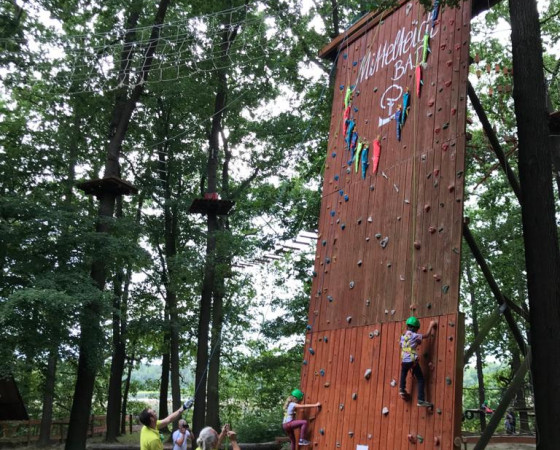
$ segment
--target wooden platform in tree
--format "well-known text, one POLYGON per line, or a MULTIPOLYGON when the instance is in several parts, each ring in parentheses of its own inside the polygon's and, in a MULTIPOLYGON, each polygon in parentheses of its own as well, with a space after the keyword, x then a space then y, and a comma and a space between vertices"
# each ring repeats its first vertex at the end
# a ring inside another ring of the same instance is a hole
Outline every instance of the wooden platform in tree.
POLYGON ((118 195, 132 195, 138 193, 138 189, 131 184, 119 178, 113 176, 81 182, 76 185, 78 189, 83 190, 88 195, 94 195, 97 197, 101 196, 103 193, 108 192, 118 195))
POLYGON ((211 213, 218 215, 228 215, 236 202, 229 200, 214 199, 198 198, 194 199, 189 209, 189 213, 196 213, 200 214, 207 215, 211 213))

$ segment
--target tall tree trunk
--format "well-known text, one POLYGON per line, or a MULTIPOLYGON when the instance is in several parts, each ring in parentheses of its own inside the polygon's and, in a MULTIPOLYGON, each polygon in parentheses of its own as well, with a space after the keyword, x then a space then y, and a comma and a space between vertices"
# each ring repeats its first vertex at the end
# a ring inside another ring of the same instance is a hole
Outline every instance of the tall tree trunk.
POLYGON ((53 406, 56 377, 56 369, 58 357, 58 352, 56 348, 50 350, 49 353, 47 367, 45 373, 45 382, 43 394, 43 401, 39 438, 36 446, 42 447, 50 445, 51 428, 53 415, 53 406))
MULTIPOLYGON (((103 332, 101 325, 103 308, 102 296, 98 295, 84 306, 80 319, 80 330, 79 353, 77 375, 65 449, 70 450, 85 450, 95 377, 102 362, 102 352, 103 332)), ((110 129, 110 138, 107 148, 107 157, 105 165, 104 177, 120 177, 119 154, 133 113, 147 81, 161 29, 170 0, 160 0, 142 66, 134 87, 125 103, 116 102, 110 129)), ((110 222, 114 215, 116 195, 113 191, 105 191, 100 196, 96 232, 102 234, 110 234, 110 222)), ((104 289, 107 276, 107 262, 104 258, 92 261, 91 277, 101 293, 104 289)), ((121 65, 127 62, 129 58, 121 58, 121 65)), ((123 54, 131 49, 123 48, 123 54)), ((129 67, 125 71, 128 77, 129 67)))
POLYGON ((169 352, 162 355, 161 374, 161 378, 159 398, 159 417, 166 417, 169 413, 168 405, 167 403, 169 388, 170 357, 169 352))
MULTIPOLYGON (((479 334, 478 313, 478 303, 476 299, 475 291, 472 277, 470 261, 466 263, 466 273, 469 285, 468 287, 469 291, 472 314, 472 324, 474 337, 479 334)), ((485 390, 483 370, 483 359, 482 357, 481 346, 478 346, 475 351, 476 363, 476 370, 478 382, 478 406, 482 405, 485 401, 485 390)), ((479 414, 480 418, 480 427, 482 433, 486 427, 486 418, 485 414, 479 414)))
POLYGON ((517 120, 519 143, 519 171, 522 196, 521 205, 530 311, 532 353, 533 357, 531 365, 535 398, 535 408, 538 427, 537 449, 549 449, 557 447, 557 422, 560 391, 557 387, 557 382, 560 378, 560 364, 550 363, 560 359, 560 347, 557 343, 560 332, 560 255, 555 217, 555 209, 552 186, 551 158, 545 88, 540 27, 536 1, 523 1, 509 0, 512 33, 515 113, 517 120))
MULTIPOLYGON (((216 266, 216 234, 219 228, 217 214, 209 212, 207 218, 207 239, 206 258, 202 288, 198 331, 197 335, 198 339, 197 360, 195 386, 195 403, 193 415, 193 425, 194 433, 198 434, 205 424, 207 412, 207 384, 208 344, 216 266)), ((207 169, 207 177, 208 181, 207 192, 214 193, 218 191, 217 180, 217 174, 219 162, 219 140, 222 127, 222 121, 226 110, 227 82, 226 72, 222 70, 217 72, 218 82, 214 111, 209 138, 209 151, 207 169)), ((230 48, 237 35, 238 29, 225 24, 222 33, 221 51, 222 57, 227 60, 230 48)))
MULTIPOLYGON (((122 403, 121 416, 121 434, 126 434, 127 412, 128 396, 130 388, 131 376, 134 365, 135 358, 133 352, 132 355, 128 358, 127 367, 127 375, 124 384, 122 403)), ((134 344, 132 346, 134 349, 134 344)))
MULTIPOLYGON (((529 432, 528 415, 526 408, 527 408, 525 396, 525 387, 526 386, 522 385, 515 395, 515 407, 519 412, 519 427, 520 431, 525 432, 529 432)), ((512 353, 512 373, 515 374, 519 369, 521 365, 521 356, 519 351, 517 348, 513 348, 512 353)))

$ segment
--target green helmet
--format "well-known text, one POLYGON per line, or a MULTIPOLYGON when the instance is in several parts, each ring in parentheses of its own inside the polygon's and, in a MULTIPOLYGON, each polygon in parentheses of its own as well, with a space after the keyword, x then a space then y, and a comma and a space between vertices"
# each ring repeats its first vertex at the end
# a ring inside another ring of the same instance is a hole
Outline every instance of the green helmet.
POLYGON ((418 319, 416 317, 412 316, 408 318, 406 322, 406 325, 409 326, 416 328, 420 328, 420 323, 418 319))
POLYGON ((294 389, 291 393, 292 396, 301 401, 303 399, 304 395, 302 391, 298 389, 294 389))

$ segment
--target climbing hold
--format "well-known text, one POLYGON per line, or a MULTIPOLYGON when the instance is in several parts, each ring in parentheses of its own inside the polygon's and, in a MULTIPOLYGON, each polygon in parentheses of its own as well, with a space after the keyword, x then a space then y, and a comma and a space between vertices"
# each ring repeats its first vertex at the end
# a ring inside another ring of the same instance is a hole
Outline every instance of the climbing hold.
POLYGON ((434 439, 434 444, 435 446, 439 446, 440 444, 440 438, 437 436, 435 436, 434 439))
POLYGON ((307 365, 307 360, 304 359, 302 363, 303 365, 307 365))
POLYGON ((368 439, 372 439, 373 435, 372 437, 372 434, 368 434, 367 437, 368 439))
POLYGON ((357 393, 353 393, 352 395, 352 399, 355 400, 357 399, 357 393))
POLYGON ((382 413, 382 414, 386 416, 389 412, 389 409, 385 406, 384 408, 383 406, 382 413))
POLYGON ((320 428, 319 431, 320 434, 323 435, 324 435, 325 432, 323 428, 320 428))
POLYGON ((349 359, 350 363, 353 363, 354 361, 354 356, 352 355, 350 355, 349 359))
POLYGON ((396 310, 391 310, 391 315, 394 315, 396 312, 396 310))
POLYGON ((370 299, 366 299, 365 304, 366 302, 366 306, 370 306, 371 302, 371 301, 370 299))
POLYGON ((373 332, 373 333, 375 337, 379 336, 379 334, 380 334, 378 329, 375 329, 373 332))
POLYGON ((350 316, 349 315, 346 319, 347 323, 351 323, 352 317, 350 316))
POLYGON ((343 189, 339 190, 339 195, 342 196, 344 195, 344 191, 342 190, 343 189))
POLYGON ((314 355, 315 353, 314 349, 310 347, 309 348, 308 350, 311 355, 314 355))
POLYGON ((398 193, 399 191, 399 187, 395 184, 393 184, 393 186, 396 192, 398 193))
POLYGON ((354 432, 353 431, 349 431, 348 434, 351 438, 352 437, 354 436, 354 432))
MULTIPOLYGON (((347 168, 346 171, 347 174, 350 174, 351 173, 351 169, 349 168, 347 168)), ((349 181, 348 179, 347 181, 349 181)))
POLYGON ((361 217, 357 219, 357 224, 360 225, 362 221, 362 218, 361 217))
POLYGON ((423 443, 424 440, 422 436, 418 434, 417 437, 417 439, 419 443, 423 443))
POLYGON ((325 376, 325 370, 323 369, 322 368, 319 372, 321 376, 325 376))
POLYGON ((339 180, 339 175, 337 174, 334 175, 334 180, 337 181, 339 180))
POLYGON ((442 292, 445 294, 447 294, 449 290, 449 285, 443 285, 442 288, 442 292))
POLYGON ((442 149, 443 151, 447 151, 449 147, 448 143, 444 143, 443 145, 442 143, 442 149))
POLYGON ((442 410, 439 408, 437 408, 436 411, 437 414, 441 415, 442 414, 442 410))
POLYGON ((323 342, 328 343, 328 337, 326 336, 323 337, 323 342))
POLYGON ((360 266, 362 265, 362 260, 358 260, 357 265, 360 266))
POLYGON ((395 379, 392 379, 390 383, 391 388, 392 387, 395 387, 397 383, 395 379))
POLYGON ((385 249, 389 241, 389 237, 384 237, 386 238, 383 238, 380 242, 381 247, 384 249, 385 249))
POLYGON ((331 154, 332 158, 335 158, 336 156, 336 152, 332 152, 331 154))
POLYGON ((355 284, 354 280, 353 282, 352 280, 349 284, 349 288, 352 289, 354 288, 355 284))
POLYGON ((346 203, 349 199, 349 196, 346 194, 345 196, 344 194, 344 199, 346 203))
POLYGON ((380 239, 382 235, 380 233, 376 233, 375 235, 376 239, 380 239))
POLYGON ((421 248, 421 244, 420 241, 416 240, 415 242, 414 240, 414 248, 418 250, 419 249, 421 248))
POLYGON ((315 271, 313 271, 313 277, 317 277, 317 272, 315 271))
POLYGON ((324 387, 327 388, 330 386, 330 383, 328 382, 324 384, 324 387))
POLYGON ((410 434, 408 434, 408 440, 410 443, 415 444, 416 442, 416 437, 414 435, 410 434))
POLYGON ((434 234, 436 232, 436 228, 432 226, 430 226, 428 230, 430 234, 434 234))
POLYGON ((369 380, 372 374, 372 370, 368 368, 368 370, 367 368, 364 374, 364 378, 367 380, 369 380))
POLYGON ((339 410, 343 411, 342 410, 344 409, 344 405, 345 404, 341 403, 339 405, 339 410))
POLYGON ((429 303, 427 305, 427 309, 431 309, 432 305, 433 304, 429 303))
POLYGON ((400 281, 405 281, 405 276, 401 274, 399 278, 400 278, 400 281))
POLYGON ((344 230, 346 226, 345 225, 343 222, 341 225, 341 229, 344 230))
POLYGON ((330 295, 328 295, 327 298, 329 302, 332 302, 334 300, 332 296, 330 295))
POLYGON ((306 329, 309 330, 313 329, 312 328, 310 324, 308 324, 307 326, 306 324, 306 329))
POLYGON ((375 189, 374 185, 370 185, 369 190, 372 191, 375 189))
POLYGON ((372 332, 369 333, 369 337, 371 340, 374 336, 374 333, 372 332))
POLYGON ((450 342, 453 341, 453 336, 449 336, 448 339, 450 342))
POLYGON ((328 241, 324 240, 322 242, 322 246, 326 246, 327 242, 328 241))
POLYGON ((373 92, 377 92, 378 90, 377 86, 376 88, 375 86, 373 89, 373 92))
POLYGON ((447 385, 451 385, 452 383, 452 381, 450 377, 447 377, 446 376, 445 381, 447 385))
POLYGON ((455 325, 456 324, 452 321, 451 321, 447 324, 451 327, 454 327, 455 325))
POLYGON ((336 213, 334 210, 331 210, 330 213, 331 217, 334 217, 336 213))
POLYGON ((388 268, 391 268, 392 267, 392 263, 390 262, 388 262, 387 265, 388 268))
POLYGON ((450 193, 454 192, 455 188, 455 186, 456 185, 452 184, 448 186, 448 190, 450 193))
POLYGON ((331 260, 328 256, 325 260, 326 264, 330 264, 331 260))
POLYGON ((370 241, 370 237, 366 237, 365 239, 367 243, 368 242, 370 241))
POLYGON ((440 275, 436 273, 436 274, 433 275, 433 278, 436 280, 434 281, 439 281, 437 282, 441 281, 441 277, 440 275))

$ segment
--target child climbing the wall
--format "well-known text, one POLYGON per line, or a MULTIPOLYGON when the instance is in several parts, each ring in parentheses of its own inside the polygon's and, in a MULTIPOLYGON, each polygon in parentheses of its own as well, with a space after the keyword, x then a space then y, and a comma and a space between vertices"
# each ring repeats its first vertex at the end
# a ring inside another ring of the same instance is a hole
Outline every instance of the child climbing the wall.
POLYGON ((408 400, 408 394, 406 390, 406 380, 408 372, 411 370, 418 383, 418 395, 417 406, 424 407, 433 407, 433 404, 425 400, 424 377, 418 359, 417 349, 424 339, 433 337, 432 332, 438 326, 434 320, 430 322, 427 332, 424 334, 417 333, 420 327, 420 322, 416 317, 412 316, 407 319, 406 323, 407 329, 400 339, 401 357, 401 373, 400 378, 399 393, 402 398, 408 400))
POLYGON ((288 397, 283 407, 285 412, 282 426, 284 431, 289 437, 291 444, 291 450, 296 450, 296 444, 295 429, 300 428, 300 437, 298 442, 299 446, 306 446, 310 445, 310 442, 306 440, 307 426, 307 420, 296 420, 296 410, 303 408, 314 408, 312 407, 320 408, 320 403, 308 404, 302 404, 298 403, 303 399, 304 393, 298 389, 294 389, 288 397))

